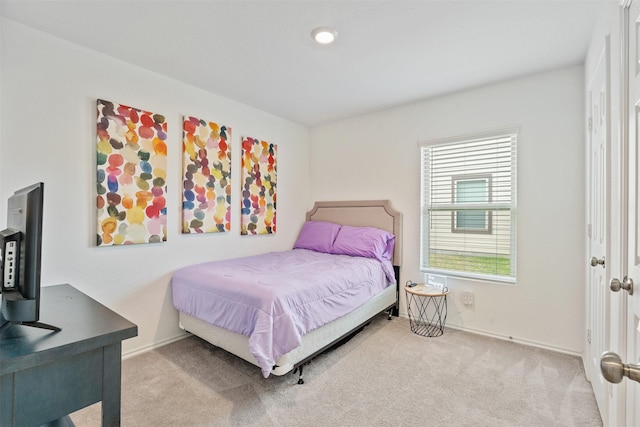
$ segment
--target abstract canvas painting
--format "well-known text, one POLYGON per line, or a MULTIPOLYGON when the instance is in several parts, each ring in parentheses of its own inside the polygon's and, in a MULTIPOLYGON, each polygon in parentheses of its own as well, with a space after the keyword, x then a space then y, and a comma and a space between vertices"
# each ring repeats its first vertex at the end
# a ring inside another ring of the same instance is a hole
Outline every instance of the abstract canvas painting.
POLYGON ((167 124, 163 115, 103 100, 97 100, 97 246, 106 246, 149 243, 166 242, 166 214, 167 124))
POLYGON ((193 117, 185 117, 183 124, 183 222, 182 233, 197 233, 226 232, 230 230, 231 170, 231 128, 193 117))
POLYGON ((249 137, 245 137, 242 141, 242 180, 241 235, 275 234, 276 228, 277 162, 277 145, 249 137))

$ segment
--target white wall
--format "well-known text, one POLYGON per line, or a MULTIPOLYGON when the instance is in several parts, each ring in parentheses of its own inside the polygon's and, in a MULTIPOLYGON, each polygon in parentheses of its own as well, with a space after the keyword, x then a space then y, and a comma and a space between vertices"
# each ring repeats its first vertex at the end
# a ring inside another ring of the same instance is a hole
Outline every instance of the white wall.
POLYGON ((309 133, 307 128, 164 77, 160 74, 139 68, 53 37, 3 18, 2 23, 1 117, 0 152, 0 224, 6 224, 5 200, 14 190, 38 181, 45 181, 45 211, 43 245, 42 284, 69 283, 138 325, 139 337, 123 342, 124 351, 129 353, 171 340, 180 334, 177 324, 177 315, 171 304, 170 281, 172 272, 179 267, 197 262, 291 248, 304 219, 304 214, 311 206, 308 175, 309 133), (168 234, 166 243, 125 247, 95 247, 96 222, 95 191, 96 98, 104 99, 163 114, 168 120, 168 234), (181 235, 181 119, 188 114, 232 127, 232 175, 233 197, 231 234, 181 235), (260 138, 278 145, 278 232, 271 236, 240 236, 240 139, 243 135, 260 138))
MULTIPOLYGON (((4 20, 0 19, 0 101, 2 98, 2 71, 3 57, 2 42, 4 30, 4 23, 3 25, 4 20)), ((4 169, 4 163, 2 162, 3 158, 2 154, 1 133, 0 134, 0 170, 4 169)), ((0 129, 2 129, 2 122, 1 101, 0 104, 0 129)), ((0 172, 0 190, 2 186, 2 175, 0 172)), ((0 4, 0 13, 2 10, 3 5, 0 4)), ((2 226, 5 224, 1 222, 2 226)))
POLYGON ((584 329, 584 193, 583 68, 577 66, 450 95, 315 128, 310 132, 304 127, 186 85, 151 72, 57 39, 3 18, 1 54, 0 157, 0 225, 7 220, 1 204, 13 190, 40 180, 46 184, 42 284, 70 283, 138 325, 139 337, 124 342, 124 351, 129 353, 171 340, 180 334, 170 296, 170 273, 183 265, 210 259, 221 259, 290 247, 313 200, 369 199, 388 198, 404 215, 403 267, 401 281, 419 278, 419 141, 519 125, 518 204, 518 282, 514 286, 451 280, 448 325, 576 353, 582 352, 584 329), (169 122, 169 141, 174 141, 168 160, 169 186, 168 241, 163 244, 116 248, 95 248, 95 98, 101 98, 164 114, 169 122), (234 197, 239 202, 239 138, 246 134, 278 144, 278 232, 276 236, 239 237, 239 205, 232 206, 233 230, 229 234, 198 236, 180 235, 181 139, 180 120, 185 113, 232 126, 234 197), (476 304, 469 310, 460 303, 461 290, 474 290, 476 304))
MULTIPOLYGON (((404 213, 404 239, 401 284, 410 279, 421 281, 419 266, 420 165, 418 141, 462 135, 517 125, 521 128, 518 140, 517 285, 501 285, 462 280, 449 280, 450 294, 447 325, 578 354, 582 352, 584 339, 584 221, 584 77, 581 65, 466 91, 318 127, 311 130, 311 196, 315 200, 370 199, 390 199, 395 208, 404 213), (470 309, 463 306, 460 296, 463 289, 475 292, 475 305, 470 309)), ((406 313, 402 294, 402 312, 406 313)))

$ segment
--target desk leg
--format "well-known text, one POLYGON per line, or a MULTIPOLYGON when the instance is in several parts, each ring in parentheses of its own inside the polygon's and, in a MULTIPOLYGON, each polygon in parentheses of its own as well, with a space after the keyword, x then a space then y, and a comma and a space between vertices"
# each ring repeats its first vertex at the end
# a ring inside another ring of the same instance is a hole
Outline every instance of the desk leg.
POLYGON ((14 424, 13 412, 14 390, 14 374, 10 373, 0 377, 0 426, 13 426, 14 424))
POLYGON ((102 427, 116 427, 120 426, 121 410, 121 341, 104 347, 102 404, 102 427))

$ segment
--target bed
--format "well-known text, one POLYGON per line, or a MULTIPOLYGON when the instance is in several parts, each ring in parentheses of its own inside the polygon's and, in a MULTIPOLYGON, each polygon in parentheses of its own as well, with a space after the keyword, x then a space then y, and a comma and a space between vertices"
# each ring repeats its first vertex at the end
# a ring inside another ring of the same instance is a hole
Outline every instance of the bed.
POLYGON ((188 266, 176 271, 172 279, 173 304, 179 312, 179 327, 261 368, 264 377, 299 371, 298 383, 303 384, 302 367, 321 353, 346 340, 363 328, 373 317, 383 312, 398 316, 399 281, 402 241, 402 217, 387 200, 318 202, 306 216, 306 222, 292 250, 188 266), (353 248, 346 245, 346 252, 340 252, 338 247, 347 235, 364 232, 374 237, 374 245, 382 241, 380 236, 387 236, 388 246, 376 246, 375 256, 353 256, 353 248), (317 249, 319 242, 314 241, 312 246, 305 246, 303 232, 313 226, 336 245, 331 250, 317 249), (286 292, 294 288, 300 289, 268 303, 263 302, 271 296, 258 294, 280 288, 286 292), (316 290, 315 282, 326 281, 329 290, 316 290), (317 268, 329 274, 320 281, 317 268), (351 282, 343 285, 342 280, 351 282))

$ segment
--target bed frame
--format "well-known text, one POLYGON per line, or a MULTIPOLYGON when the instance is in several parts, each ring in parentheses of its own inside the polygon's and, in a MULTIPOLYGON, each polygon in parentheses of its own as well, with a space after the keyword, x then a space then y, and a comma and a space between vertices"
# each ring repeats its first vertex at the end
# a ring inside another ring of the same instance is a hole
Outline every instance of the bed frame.
MULTIPOLYGON (((308 333, 302 337, 302 345, 278 359, 271 373, 275 375, 283 375, 289 372, 299 372, 298 384, 304 384, 302 374, 304 365, 308 364, 313 358, 351 338, 368 324, 372 318, 383 312, 389 312, 389 317, 398 315, 398 308, 402 242, 402 215, 392 207, 388 200, 369 200, 365 201, 330 201, 316 202, 313 208, 306 215, 306 220, 327 221, 344 225, 376 227, 393 233, 396 237, 392 262, 396 280, 396 286, 391 286, 352 312, 308 333)), ((211 325, 204 321, 180 312, 179 319, 181 328, 259 367, 257 361, 248 349, 248 337, 211 325)))

